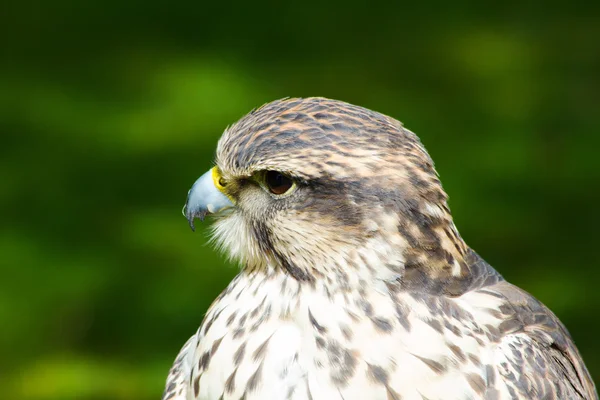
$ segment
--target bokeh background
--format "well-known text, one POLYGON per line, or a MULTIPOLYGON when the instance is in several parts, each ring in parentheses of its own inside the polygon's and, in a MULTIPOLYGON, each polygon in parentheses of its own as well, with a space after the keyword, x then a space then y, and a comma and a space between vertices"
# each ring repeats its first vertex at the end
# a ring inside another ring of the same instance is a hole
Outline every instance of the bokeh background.
POLYGON ((0 383, 2 399, 159 399, 168 369, 179 348, 197 328, 209 303, 238 271, 207 245, 204 225, 193 235, 180 212, 189 186, 211 165, 215 145, 223 129, 254 107, 280 97, 320 95, 355 103, 393 116, 418 133, 434 158, 448 193, 458 227, 468 243, 510 280, 536 295, 558 314, 569 328, 595 379, 600 380, 599 196, 600 166, 600 2, 487 4, 461 1, 401 5, 361 1, 245 2, 132 0, 19 2, 10 0, 0 12, 0 205, 0 383))

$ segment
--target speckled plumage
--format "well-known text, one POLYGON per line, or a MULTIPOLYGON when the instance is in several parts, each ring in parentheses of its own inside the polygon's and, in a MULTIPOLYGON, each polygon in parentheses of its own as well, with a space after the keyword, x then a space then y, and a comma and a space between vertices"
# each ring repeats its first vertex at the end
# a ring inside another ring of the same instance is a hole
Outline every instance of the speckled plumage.
POLYGON ((530 295, 507 282, 464 243, 454 225, 445 195, 432 161, 417 137, 394 119, 363 108, 323 98, 278 100, 251 112, 225 131, 218 145, 216 163, 236 207, 232 212, 216 217, 214 224, 215 241, 244 267, 241 272, 212 304, 198 332, 186 343, 169 374, 163 400, 273 399, 309 400, 518 399, 598 399, 594 385, 566 329, 546 307, 530 295), (298 187, 290 194, 278 198, 268 193, 251 178, 264 169, 284 172, 295 179, 298 187))

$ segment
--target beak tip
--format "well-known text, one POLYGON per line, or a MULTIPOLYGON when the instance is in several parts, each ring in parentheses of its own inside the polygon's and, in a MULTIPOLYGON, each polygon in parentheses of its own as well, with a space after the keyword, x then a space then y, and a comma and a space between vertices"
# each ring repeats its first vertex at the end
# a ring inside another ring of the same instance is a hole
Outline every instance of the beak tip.
POLYGON ((186 202, 181 212, 187 220, 191 229, 195 232, 194 220, 197 218, 203 221, 207 214, 211 214, 216 213, 225 208, 232 206, 231 200, 217 189, 213 181, 212 170, 210 170, 197 179, 188 192, 186 202))
POLYGON ((195 232, 195 228, 194 221, 195 216, 193 212, 189 212, 187 201, 182 210, 182 214, 188 221, 190 227, 193 232, 195 232))
POLYGON ((195 232, 195 226, 194 221, 197 217, 200 221, 204 220, 206 215, 206 211, 199 211, 189 210, 186 205, 183 210, 183 214, 188 221, 188 223, 192 231, 195 232))

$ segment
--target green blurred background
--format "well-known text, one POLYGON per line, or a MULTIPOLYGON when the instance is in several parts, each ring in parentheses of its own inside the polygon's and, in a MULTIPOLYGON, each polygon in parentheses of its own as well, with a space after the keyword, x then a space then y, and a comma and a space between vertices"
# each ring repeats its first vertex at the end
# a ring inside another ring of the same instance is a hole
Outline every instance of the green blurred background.
POLYGON ((598 242, 600 161, 600 2, 574 2, 564 5, 520 3, 484 6, 476 2, 438 2, 409 5, 346 1, 287 3, 226 2, 84 1, 55 0, 51 2, 13 1, 1 11, 0 116, 0 260, 0 381, 2 399, 159 399, 167 372, 182 343, 196 330, 208 305, 238 271, 207 245, 205 225, 194 235, 180 213, 188 188, 211 164, 216 143, 223 129, 254 107, 284 96, 325 96, 358 104, 393 116, 420 135, 435 161, 449 195, 457 224, 466 241, 510 280, 541 298, 567 324, 596 381, 600 378, 598 340, 600 295, 598 242))

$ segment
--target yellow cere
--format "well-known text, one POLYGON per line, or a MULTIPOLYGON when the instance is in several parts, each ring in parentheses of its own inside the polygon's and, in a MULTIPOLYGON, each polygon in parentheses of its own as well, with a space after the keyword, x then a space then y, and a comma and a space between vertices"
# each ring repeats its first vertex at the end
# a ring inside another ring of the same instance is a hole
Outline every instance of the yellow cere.
POLYGON ((235 204, 234 199, 230 195, 226 189, 225 190, 226 183, 223 178, 220 171, 219 170, 216 166, 212 168, 211 173, 214 186, 221 192, 224 194, 235 204))
POLYGON ((216 166, 212 168, 212 176, 213 182, 216 188, 225 194, 224 189, 224 185, 222 185, 222 177, 220 172, 216 166))

